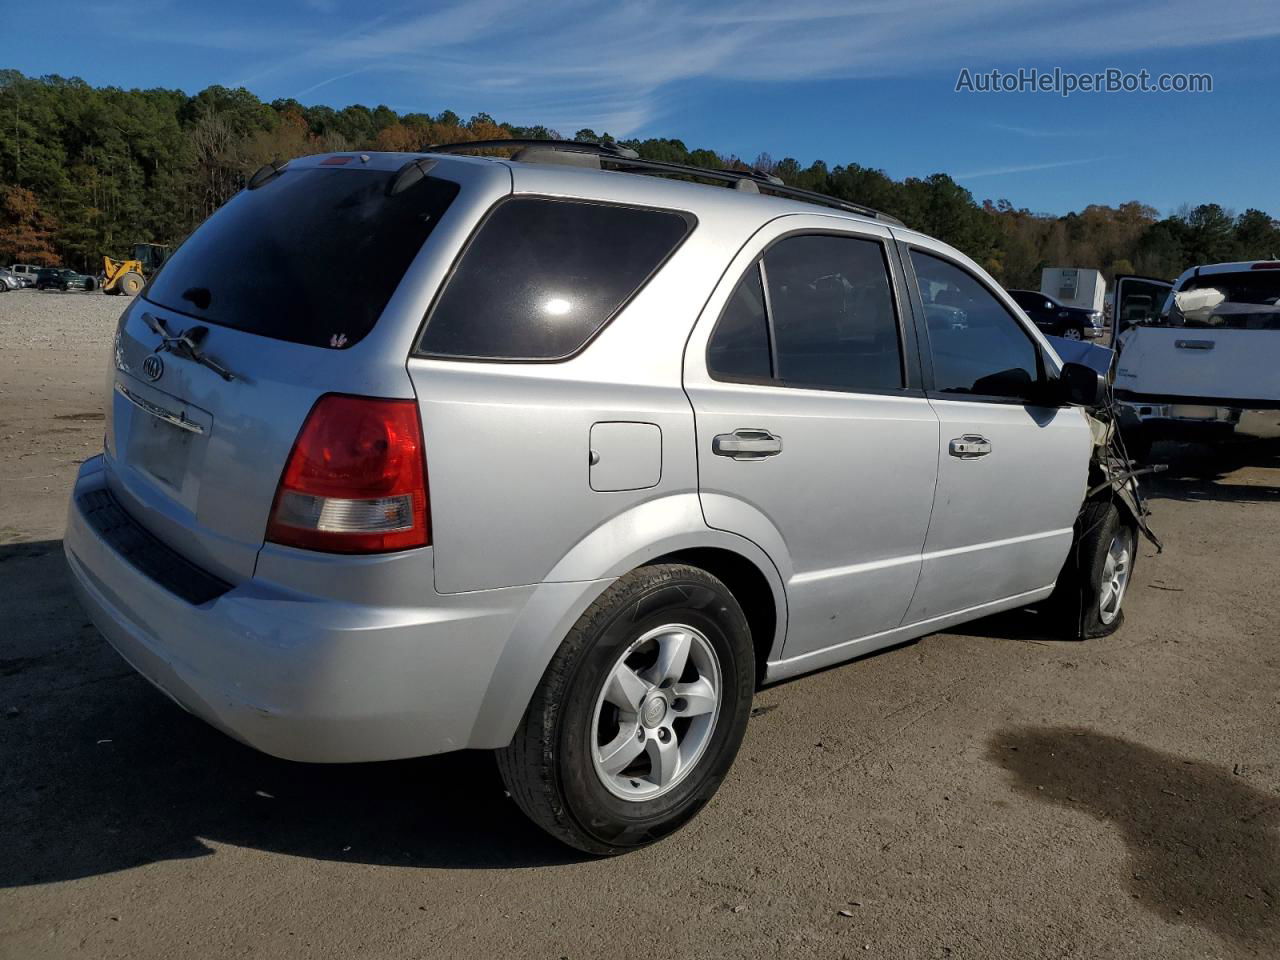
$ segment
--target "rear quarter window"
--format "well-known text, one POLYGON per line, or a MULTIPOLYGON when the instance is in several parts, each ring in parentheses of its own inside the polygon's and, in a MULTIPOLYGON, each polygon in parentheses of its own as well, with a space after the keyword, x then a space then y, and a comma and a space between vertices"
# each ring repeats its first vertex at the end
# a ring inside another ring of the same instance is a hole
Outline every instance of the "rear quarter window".
POLYGON ((693 216, 681 212, 593 202, 517 196, 502 202, 491 211, 466 248, 427 319, 417 352, 422 355, 460 359, 549 361, 564 359, 576 353, 624 307, 683 241, 694 226, 693 216))
POLYGON ((393 196, 387 193, 396 171, 312 168, 287 170, 254 190, 243 190, 217 211, 174 252, 143 293, 146 298, 163 307, 208 322, 282 340, 325 347, 350 347, 366 335, 374 326, 409 265, 458 192, 458 184, 428 176, 393 196))

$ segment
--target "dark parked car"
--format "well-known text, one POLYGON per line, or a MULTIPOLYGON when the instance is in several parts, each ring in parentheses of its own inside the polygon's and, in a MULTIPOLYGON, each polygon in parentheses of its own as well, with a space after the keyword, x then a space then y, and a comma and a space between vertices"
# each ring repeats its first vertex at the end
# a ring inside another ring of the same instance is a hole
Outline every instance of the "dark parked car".
POLYGON ((59 289, 65 291, 75 289, 90 291, 96 288, 96 280, 91 276, 80 274, 68 268, 41 268, 36 275, 36 286, 37 290, 52 289, 59 289))
POLYGON ((1075 340, 1101 337, 1103 333, 1103 317, 1101 312, 1063 305, 1049 296, 1036 291, 1022 290, 1008 290, 1010 295, 1044 333, 1075 340))

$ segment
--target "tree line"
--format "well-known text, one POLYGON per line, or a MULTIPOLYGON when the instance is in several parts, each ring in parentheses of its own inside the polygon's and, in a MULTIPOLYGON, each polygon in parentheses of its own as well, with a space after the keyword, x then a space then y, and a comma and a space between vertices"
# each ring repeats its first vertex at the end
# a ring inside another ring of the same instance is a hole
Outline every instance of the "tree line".
MULTIPOLYGON (((553 129, 499 123, 485 113, 464 120, 451 111, 401 114, 385 106, 306 106, 290 98, 265 103, 246 89, 212 86, 192 96, 177 90, 94 87, 77 78, 28 77, 15 70, 0 71, 0 263, 64 264, 96 273, 103 255, 124 257, 135 242, 177 243, 242 187, 254 170, 271 161, 311 153, 354 150, 416 151, 434 143, 509 137, 536 138, 560 137, 553 129)), ((678 139, 619 140, 645 158, 709 167, 755 168, 780 177, 784 182, 879 209, 966 252, 1008 287, 1038 287, 1041 268, 1048 266, 1096 267, 1107 274, 1132 273, 1168 278, 1197 263, 1280 256, 1280 225, 1266 212, 1251 208, 1239 214, 1213 203, 1184 208, 1165 216, 1142 202, 1092 206, 1063 216, 1036 213, 1003 200, 981 202, 945 173, 894 181, 883 171, 852 163, 830 166, 820 160, 803 167, 794 159, 761 155, 751 160, 706 149, 690 149, 678 139)), ((584 128, 573 139, 614 140, 584 128)))

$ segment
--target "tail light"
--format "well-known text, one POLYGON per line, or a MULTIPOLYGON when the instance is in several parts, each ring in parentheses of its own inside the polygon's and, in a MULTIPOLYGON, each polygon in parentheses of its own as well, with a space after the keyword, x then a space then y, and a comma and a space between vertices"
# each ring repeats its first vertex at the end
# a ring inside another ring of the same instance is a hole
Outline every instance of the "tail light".
POLYGON ((265 539, 283 545, 335 553, 368 553, 393 551, 429 545, 426 474, 417 402, 328 394, 317 400, 297 438, 278 485, 265 539))

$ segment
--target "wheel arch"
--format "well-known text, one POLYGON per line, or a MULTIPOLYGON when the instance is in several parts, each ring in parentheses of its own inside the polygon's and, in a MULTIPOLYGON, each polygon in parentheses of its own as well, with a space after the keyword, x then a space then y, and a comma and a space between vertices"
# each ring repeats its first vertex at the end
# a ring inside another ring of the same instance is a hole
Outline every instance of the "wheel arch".
POLYGON ((769 554, 746 537, 705 526, 695 493, 654 501, 614 518, 578 543, 535 590, 518 617, 501 654, 472 729, 469 747, 494 749, 509 743, 553 656, 578 618, 618 577, 634 569, 660 562, 680 562, 700 567, 725 582, 747 615, 757 656, 757 685, 764 675, 765 662, 780 656, 788 618, 784 582, 769 554), (696 525, 691 522, 690 507, 696 511, 696 525))
POLYGON ((655 557, 649 564, 681 563, 704 570, 723 582, 741 606, 751 631, 756 660, 756 686, 762 685, 767 661, 780 657, 784 631, 778 629, 785 621, 785 607, 781 611, 768 577, 756 564, 741 553, 720 546, 690 548, 655 557))

